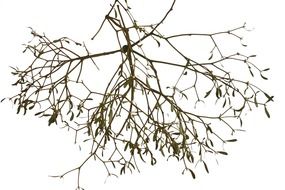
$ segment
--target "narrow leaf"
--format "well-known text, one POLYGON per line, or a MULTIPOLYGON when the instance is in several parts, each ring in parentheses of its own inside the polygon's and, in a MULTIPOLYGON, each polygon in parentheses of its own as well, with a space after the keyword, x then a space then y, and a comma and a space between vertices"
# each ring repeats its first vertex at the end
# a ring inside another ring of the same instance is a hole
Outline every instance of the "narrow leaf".
POLYGON ((260 75, 264 80, 268 80, 269 79, 261 74, 260 75))
POLYGON ((207 173, 209 173, 209 171, 206 163, 203 161, 204 166, 207 173))
POLYGON ((74 113, 72 111, 71 114, 70 120, 71 122, 74 118, 74 113))
POLYGON ((255 94, 254 98, 254 102, 256 107, 258 107, 258 104, 257 99, 255 94))
POLYGON ((205 93, 207 94, 203 97, 205 98, 209 96, 212 90, 211 90, 205 93))
POLYGON ((193 179, 197 178, 196 177, 194 172, 190 169, 189 170, 191 174, 193 179))
POLYGON ((226 142, 236 142, 238 140, 236 139, 228 139, 230 140, 226 140, 226 142))
POLYGON ((266 106, 264 106, 264 109, 266 114, 269 119, 270 117, 270 115, 268 111, 266 106))
POLYGON ((39 112, 34 115, 37 116, 43 113, 43 111, 39 112))
POLYGON ((213 53, 211 53, 210 57, 207 59, 210 60, 213 58, 213 53))
POLYGON ((223 151, 217 151, 217 153, 225 155, 228 155, 228 153, 223 151))

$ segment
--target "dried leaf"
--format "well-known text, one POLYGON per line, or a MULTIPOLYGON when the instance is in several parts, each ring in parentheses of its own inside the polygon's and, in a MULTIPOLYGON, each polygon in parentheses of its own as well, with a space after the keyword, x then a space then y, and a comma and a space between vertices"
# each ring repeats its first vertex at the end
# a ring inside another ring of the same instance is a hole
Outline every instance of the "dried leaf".
POLYGON ((210 57, 207 59, 210 60, 213 58, 213 53, 211 53, 210 57))
POLYGON ((228 155, 228 153, 223 151, 217 151, 217 153, 224 155, 228 155))
POLYGON ((266 106, 264 106, 264 109, 266 114, 269 119, 270 117, 270 115, 268 110, 266 106))
POLYGON ((209 171, 206 163, 203 161, 204 166, 207 173, 209 173, 209 171))
POLYGON ((211 90, 205 93, 207 94, 203 97, 205 98, 209 96, 212 90, 211 90))

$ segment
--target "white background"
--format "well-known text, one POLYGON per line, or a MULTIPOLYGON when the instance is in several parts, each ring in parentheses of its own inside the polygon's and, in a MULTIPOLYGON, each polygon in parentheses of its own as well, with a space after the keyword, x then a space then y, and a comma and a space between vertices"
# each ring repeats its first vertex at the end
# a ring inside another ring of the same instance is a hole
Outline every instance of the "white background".
MULTIPOLYGON (((239 135, 239 141, 227 147, 229 156, 219 158, 219 166, 211 165, 209 175, 201 171, 195 181, 188 175, 182 177, 174 162, 167 163, 162 161, 155 167, 149 166, 142 168, 142 172, 131 175, 122 176, 118 179, 110 178, 104 185, 105 175, 96 170, 96 166, 85 173, 85 180, 82 185, 88 189, 151 189, 155 188, 168 189, 193 189, 197 190, 212 189, 224 190, 229 189, 237 190, 244 189, 285 189, 284 180, 285 161, 284 150, 284 105, 284 77, 285 67, 284 59, 285 51, 284 46, 285 42, 284 7, 281 0, 262 1, 252 0, 241 0, 237 1, 229 0, 203 0, 199 1, 189 0, 179 0, 169 18, 169 23, 176 25, 172 28, 196 32, 213 32, 241 25, 245 20, 254 30, 245 36, 249 46, 246 51, 253 52, 259 56, 254 61, 263 68, 271 67, 271 71, 267 75, 271 80, 259 84, 275 96, 275 102, 269 106, 272 119, 267 119, 262 109, 249 113, 244 124, 247 131, 239 135)), ((0 189, 60 190, 75 189, 75 176, 71 175, 61 180, 47 177, 50 175, 55 175, 72 168, 78 161, 78 146, 72 144, 73 140, 72 134, 54 127, 47 127, 47 121, 35 118, 31 114, 27 116, 17 115, 15 108, 9 103, 0 104, 1 129, 0 134, 0 189)), ((30 26, 51 36, 69 36, 79 41, 88 40, 93 34, 97 26, 96 24, 106 10, 107 1, 84 0, 80 1, 70 0, 52 0, 48 1, 38 0, 0 0, 0 98, 11 95, 16 90, 11 87, 12 79, 8 65, 14 65, 26 67, 29 62, 26 54, 22 54, 22 43, 26 43, 30 38, 28 27, 30 26)), ((139 4, 137 16, 146 22, 156 22, 172 2, 164 0, 151 0, 154 7, 150 8, 149 0, 139 4)), ((135 6, 134 0, 129 0, 130 4, 135 6)))

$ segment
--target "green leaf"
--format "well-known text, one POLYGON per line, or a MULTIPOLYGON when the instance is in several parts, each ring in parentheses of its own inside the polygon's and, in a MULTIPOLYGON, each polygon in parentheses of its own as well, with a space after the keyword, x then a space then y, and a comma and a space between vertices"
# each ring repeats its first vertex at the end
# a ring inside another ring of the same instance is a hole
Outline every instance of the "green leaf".
POLYGON ((264 109, 266 114, 269 119, 270 117, 270 115, 268 111, 266 106, 264 106, 264 109))

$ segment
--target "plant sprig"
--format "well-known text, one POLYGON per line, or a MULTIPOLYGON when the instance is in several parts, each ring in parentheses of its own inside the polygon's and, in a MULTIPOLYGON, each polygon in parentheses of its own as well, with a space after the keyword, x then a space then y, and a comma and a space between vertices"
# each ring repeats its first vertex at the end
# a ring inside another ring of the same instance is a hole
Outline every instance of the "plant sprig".
POLYGON ((78 143, 78 134, 84 135, 85 141, 91 142, 90 153, 80 165, 57 177, 61 178, 72 172, 78 172, 78 189, 80 189, 80 174, 83 167, 88 161, 93 159, 102 163, 106 169, 108 176, 123 174, 128 171, 139 170, 138 160, 155 165, 158 161, 157 152, 168 158, 174 157, 184 166, 183 173, 187 171, 195 178, 192 165, 201 161, 207 173, 209 171, 205 158, 205 154, 228 155, 223 149, 223 144, 236 141, 232 136, 236 131, 231 121, 237 118, 242 125, 242 116, 245 111, 250 110, 254 107, 263 107, 268 118, 270 116, 267 105, 274 98, 251 82, 234 77, 222 66, 233 60, 238 64, 246 65, 252 78, 257 72, 263 80, 267 80, 263 73, 270 69, 260 69, 251 60, 256 55, 244 55, 238 52, 226 56, 215 37, 220 36, 228 36, 240 40, 243 47, 242 37, 238 35, 238 31, 246 30, 246 24, 226 31, 211 33, 189 33, 166 36, 160 32, 159 28, 173 10, 176 0, 174 0, 166 13, 157 24, 140 25, 133 16, 130 8, 126 1, 115 0, 92 39, 99 38, 99 34, 105 25, 110 25, 116 36, 118 48, 104 52, 91 53, 84 43, 79 43, 67 37, 52 40, 44 34, 40 34, 31 28, 32 39, 25 47, 25 51, 31 52, 35 59, 24 71, 14 67, 12 73, 17 79, 13 86, 20 87, 20 92, 9 99, 17 106, 17 113, 23 113, 36 108, 41 108, 35 115, 41 117, 47 117, 48 125, 59 124, 75 132, 75 143, 78 143), (82 74, 88 62, 92 64, 99 72, 100 66, 96 59, 119 54, 121 58, 116 64, 116 68, 103 91, 93 90, 83 78, 82 74), (209 39, 212 46, 209 59, 204 62, 199 62, 184 54, 174 45, 173 40, 189 36, 195 36, 209 39), (145 53, 143 45, 147 39, 153 39, 161 49, 164 44, 168 44, 173 52, 184 61, 174 62, 160 58, 154 58, 145 53), (223 102, 215 105, 221 108, 221 112, 213 115, 196 112, 183 106, 182 99, 195 104, 213 99, 217 102, 223 102), (161 84, 159 68, 160 64, 172 68, 180 68, 181 72, 175 83, 165 87, 161 84), (188 76, 194 76, 191 86, 181 88, 181 80, 188 76), (204 80, 211 84, 207 91, 201 91, 198 87, 203 84, 204 80), (228 137, 218 132, 220 127, 228 129, 228 137), (88 92, 77 96, 74 88, 88 92), (240 100, 238 104, 232 105, 236 98, 240 100), (86 53, 81 56, 79 50, 86 53), (113 150, 107 151, 107 147, 113 150))

